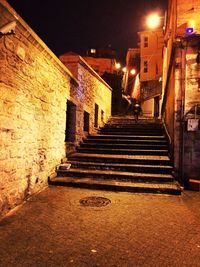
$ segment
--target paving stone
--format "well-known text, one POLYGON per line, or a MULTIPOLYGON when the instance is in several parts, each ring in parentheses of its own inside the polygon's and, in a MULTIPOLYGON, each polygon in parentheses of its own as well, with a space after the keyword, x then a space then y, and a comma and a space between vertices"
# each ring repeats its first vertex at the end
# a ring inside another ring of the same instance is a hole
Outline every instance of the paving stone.
POLYGON ((200 236, 199 232, 200 218, 200 192, 184 191, 181 196, 176 196, 145 194, 133 194, 122 192, 112 192, 60 187, 50 187, 29 199, 25 204, 12 212, 0 222, 0 267, 22 267, 44 267, 49 266, 54 267, 61 266, 90 267, 99 266, 104 267, 162 266, 178 267, 187 266, 200 266, 200 236), (79 200, 90 196, 102 197, 110 199, 111 203, 105 206, 99 207, 82 206, 79 200))

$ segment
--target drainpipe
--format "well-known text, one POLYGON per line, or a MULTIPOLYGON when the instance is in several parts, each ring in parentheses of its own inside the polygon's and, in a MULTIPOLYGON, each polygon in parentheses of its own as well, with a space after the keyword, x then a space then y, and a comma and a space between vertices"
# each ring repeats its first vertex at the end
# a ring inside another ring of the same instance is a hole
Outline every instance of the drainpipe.
POLYGON ((184 42, 183 47, 181 50, 181 63, 182 61, 181 68, 181 73, 180 77, 181 81, 181 105, 180 124, 180 147, 179 152, 180 150, 179 158, 179 162, 180 174, 181 182, 183 186, 185 185, 184 168, 184 160, 185 136, 184 131, 185 133, 185 81, 186 63, 186 54, 187 46, 184 42))

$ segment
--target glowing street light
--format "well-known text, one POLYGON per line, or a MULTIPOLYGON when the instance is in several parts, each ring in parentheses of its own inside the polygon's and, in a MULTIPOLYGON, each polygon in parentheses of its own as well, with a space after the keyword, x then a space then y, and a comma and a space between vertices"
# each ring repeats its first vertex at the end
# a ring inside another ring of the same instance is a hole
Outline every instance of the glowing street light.
POLYGON ((136 69, 131 69, 130 72, 131 75, 135 75, 136 73, 136 69))
POLYGON ((126 67, 123 67, 122 70, 124 73, 127 71, 126 67))
POLYGON ((118 71, 121 67, 121 65, 118 61, 115 65, 115 67, 118 71))
POLYGON ((161 18, 157 13, 154 13, 152 14, 147 17, 146 24, 148 27, 148 28, 153 29, 154 29, 160 26, 160 22, 161 18))

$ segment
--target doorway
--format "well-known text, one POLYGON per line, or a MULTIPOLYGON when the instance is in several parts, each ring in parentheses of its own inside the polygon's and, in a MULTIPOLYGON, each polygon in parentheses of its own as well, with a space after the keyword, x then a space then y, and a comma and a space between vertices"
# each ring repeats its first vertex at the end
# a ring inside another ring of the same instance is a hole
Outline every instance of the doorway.
POLYGON ((159 117, 159 96, 156 96, 154 99, 154 117, 157 118, 159 117))
POLYGON ((72 102, 68 100, 67 99, 66 114, 66 123, 65 140, 67 142, 73 142, 75 141, 76 133, 76 105, 72 102))
POLYGON ((88 112, 84 111, 84 127, 83 127, 85 132, 88 132, 89 134, 89 118, 90 116, 88 112))
POLYGON ((95 106, 94 119, 94 127, 97 128, 98 126, 98 117, 99 107, 95 102, 95 106))

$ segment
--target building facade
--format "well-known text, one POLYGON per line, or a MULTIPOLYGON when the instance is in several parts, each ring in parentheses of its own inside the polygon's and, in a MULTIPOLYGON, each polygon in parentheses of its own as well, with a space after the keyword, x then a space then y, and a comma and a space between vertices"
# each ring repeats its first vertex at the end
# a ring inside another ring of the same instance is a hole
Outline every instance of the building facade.
POLYGON ((191 1, 181 0, 170 0, 168 6, 168 18, 165 31, 165 38, 163 76, 163 89, 162 112, 162 118, 165 123, 173 149, 174 162, 176 174, 181 183, 186 186, 190 184, 190 180, 200 180, 200 169, 199 165, 200 145, 200 133, 199 129, 200 107, 200 60, 199 56, 200 42, 200 0, 191 1))
MULTIPOLYGON (((112 110, 112 115, 121 113, 122 103, 122 80, 123 74, 121 70, 121 65, 118 61, 116 51, 109 46, 101 48, 95 48, 97 47, 89 48, 87 51, 86 55, 82 56, 81 58, 100 76, 112 89, 112 106, 111 104, 112 110)), ((60 58, 63 58, 72 52, 70 52, 60 56, 60 58)))
POLYGON ((140 46, 140 98, 142 105, 144 115, 154 117, 158 117, 160 113, 160 102, 162 91, 162 78, 163 56, 163 47, 164 43, 163 30, 161 29, 157 29, 155 30, 151 30, 139 32, 140 46))
POLYGON ((97 73, 101 76, 105 74, 103 73, 109 73, 113 74, 117 72, 118 70, 116 63, 117 65, 117 58, 116 51, 109 46, 108 47, 102 48, 89 48, 87 51, 86 55, 82 56, 82 57, 97 73))

